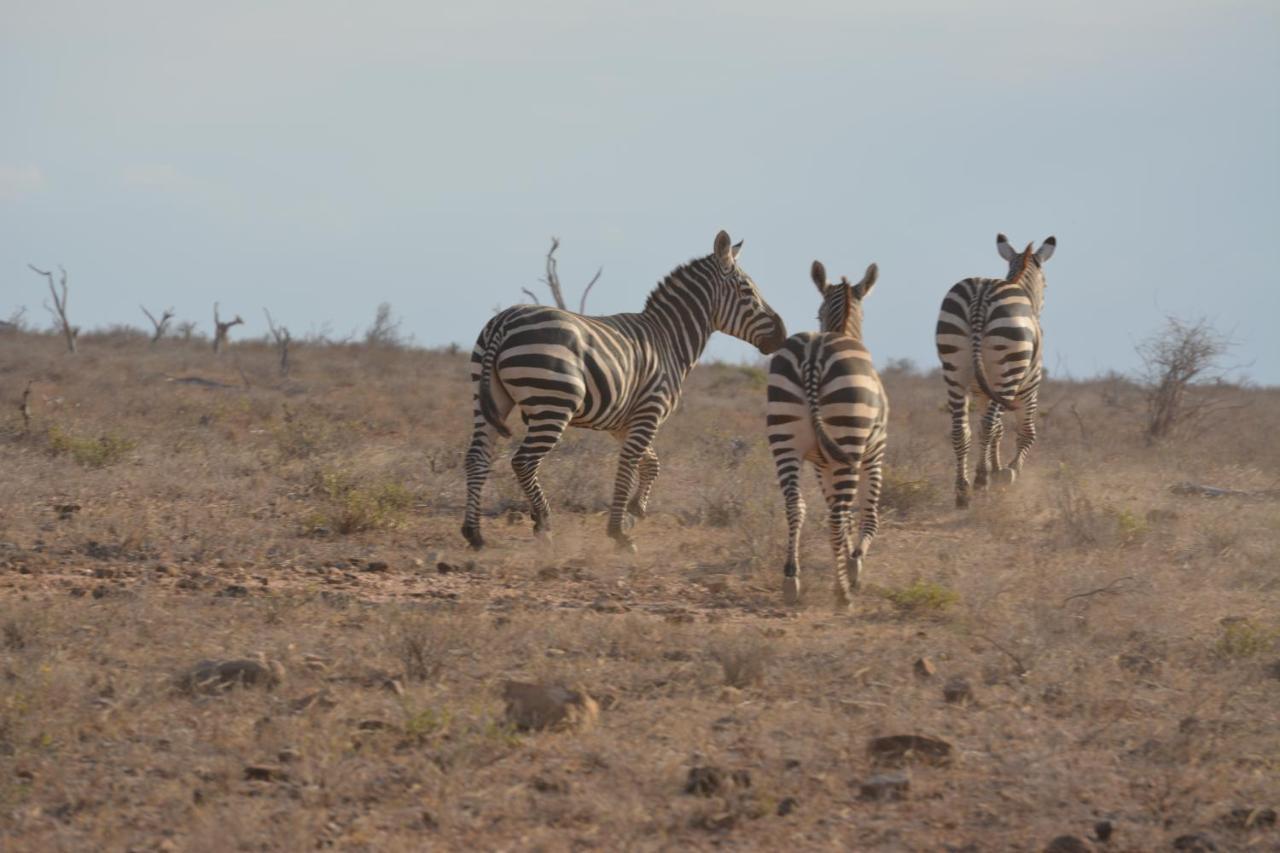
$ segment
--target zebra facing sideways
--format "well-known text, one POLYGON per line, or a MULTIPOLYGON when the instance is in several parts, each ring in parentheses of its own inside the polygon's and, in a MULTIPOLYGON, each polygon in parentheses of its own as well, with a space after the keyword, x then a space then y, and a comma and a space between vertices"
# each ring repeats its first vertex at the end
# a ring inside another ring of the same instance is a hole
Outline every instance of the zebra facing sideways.
POLYGON ((862 562, 878 529, 878 505, 882 482, 882 466, 887 437, 888 399, 862 338, 862 302, 877 281, 878 269, 873 263, 856 286, 843 277, 839 284, 828 284, 824 266, 815 260, 810 274, 823 299, 819 315, 821 332, 791 335, 771 361, 767 394, 768 437, 785 503, 789 537, 783 589, 787 604, 799 601, 799 538, 806 510, 798 480, 805 459, 814 465, 828 506, 831 543, 835 560, 835 590, 838 603, 848 605, 852 588, 859 586, 862 562), (854 511, 860 476, 865 476, 861 506, 861 520, 856 543, 852 543, 854 511))
POLYGON ((952 423, 951 436, 957 460, 956 505, 962 508, 969 505, 968 455, 971 443, 968 408, 971 392, 989 401, 982 419, 974 487, 985 490, 990 478, 1003 483, 1014 482, 1036 440, 1035 418, 1038 390, 1042 375, 1042 337, 1040 319, 1046 284, 1042 267, 1054 253, 1057 239, 1050 235, 1037 250, 1032 243, 1018 253, 1003 234, 998 234, 997 250, 1010 266, 1005 279, 969 278, 956 283, 944 298, 936 329, 936 343, 947 391, 952 423), (1020 410, 1015 457, 1008 468, 1001 468, 1000 451, 1004 409, 1020 410))
POLYGON ((624 524, 627 514, 642 519, 660 466, 653 444, 656 431, 678 404, 684 379, 701 355, 712 333, 719 330, 753 344, 764 354, 775 352, 787 337, 782 319, 762 298, 753 280, 737 263, 742 243, 733 245, 727 232, 717 233, 712 254, 677 267, 650 293, 642 312, 590 317, 548 306, 518 305, 497 313, 482 329, 471 357, 475 426, 465 462, 467 500, 462 533, 473 548, 481 548, 480 504, 497 437, 512 435, 505 421, 517 407, 528 429, 511 460, 515 475, 529 501, 535 532, 550 535, 549 504, 538 480, 539 466, 570 425, 609 432, 622 444, 606 531, 624 549, 635 550, 624 524))

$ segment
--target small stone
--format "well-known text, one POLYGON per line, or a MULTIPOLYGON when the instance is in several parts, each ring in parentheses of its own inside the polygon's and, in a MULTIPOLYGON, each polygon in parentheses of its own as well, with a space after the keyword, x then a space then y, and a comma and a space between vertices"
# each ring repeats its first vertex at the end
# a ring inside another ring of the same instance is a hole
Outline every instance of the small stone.
POLYGON ((361 731, 378 731, 385 730, 390 728, 389 724, 384 720, 373 718, 362 720, 357 724, 357 729, 361 731))
POLYGON ((503 687, 507 719, 522 731, 549 729, 584 728, 593 725, 599 717, 599 707, 596 701, 584 691, 571 689, 561 685, 507 681, 503 687))
POLYGON ((920 763, 938 766, 947 766, 952 763, 954 750, 951 744, 940 739, 919 735, 891 735, 872 739, 868 745, 868 752, 874 763, 890 766, 901 766, 908 763, 920 763))
POLYGON ((244 776, 247 781, 260 781, 267 782, 284 781, 288 780, 288 774, 283 768, 272 765, 249 765, 244 768, 244 776))
POLYGON ((291 711, 296 714, 312 709, 327 710, 336 707, 337 703, 329 691, 325 689, 310 693, 291 701, 290 706, 291 711))
POLYGON ((363 569, 368 572, 374 572, 381 573, 389 571, 389 564, 384 561, 369 561, 363 569))
POLYGON ((566 656, 567 652, 564 649, 552 647, 545 650, 546 657, 551 658, 560 658, 566 656))
POLYGON ((778 804, 776 810, 777 816, 784 817, 795 811, 799 804, 797 799, 793 797, 784 797, 778 804))
POLYGON ((261 661, 248 659, 223 660, 202 660, 176 678, 178 688, 190 692, 218 693, 237 687, 262 687, 271 688, 279 684, 285 676, 284 667, 277 661, 261 661))
POLYGON ((1172 846, 1174 850, 1190 853, 1214 853, 1218 850, 1215 842, 1208 836, 1202 833, 1194 833, 1180 836, 1175 839, 1172 846))
POLYGON ((1228 813, 1219 818, 1219 824, 1232 828, 1243 829, 1259 829, 1275 827, 1277 823, 1277 811, 1273 808, 1252 808, 1243 807, 1233 809, 1228 813))
POLYGON ((538 570, 537 575, 537 579, 543 581, 552 581, 560 578, 560 569, 555 566, 546 566, 538 570))
POLYGON ((1044 848, 1044 853, 1092 853, 1094 846, 1086 840, 1073 835, 1063 835, 1055 838, 1044 848))
POLYGON ((710 797, 721 791, 725 784, 724 771, 714 766, 693 766, 689 770, 684 790, 686 794, 706 797, 710 797))
POLYGON ((437 574, 445 574, 456 573, 461 570, 458 566, 440 560, 436 565, 437 574))
POLYGON ((279 751, 276 758, 283 764, 294 763, 301 759, 301 753, 296 749, 287 747, 279 751))
POLYGON ((239 584, 230 584, 217 594, 221 597, 246 597, 250 594, 246 586, 239 584))
POLYGON ((1109 841, 1114 831, 1114 827, 1110 820, 1103 820, 1095 823, 1094 830, 1095 838, 1099 841, 1105 843, 1109 841))
POLYGON ((110 589, 104 585, 98 585, 92 589, 92 597, 95 599, 100 599, 110 595, 110 589))
POLYGON ((859 785, 859 798, 866 800, 878 801, 899 800, 904 799, 909 789, 909 781, 905 774, 895 773, 873 775, 859 785))
POLYGON ((970 683, 963 677, 956 676, 948 680, 944 686, 943 691, 944 700, 949 703, 956 704, 968 703, 974 698, 970 683))
POLYGON ((922 678, 929 678, 935 675, 936 668, 933 662, 927 657, 919 657, 914 661, 913 668, 916 675, 922 678))

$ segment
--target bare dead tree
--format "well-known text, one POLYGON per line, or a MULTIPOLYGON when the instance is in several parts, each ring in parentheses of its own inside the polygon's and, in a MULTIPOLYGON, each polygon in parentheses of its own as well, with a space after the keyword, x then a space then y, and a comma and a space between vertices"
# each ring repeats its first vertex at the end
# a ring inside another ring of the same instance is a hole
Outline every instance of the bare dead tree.
POLYGON ((213 349, 215 354, 220 353, 224 346, 228 345, 228 335, 230 328, 236 325, 243 324, 242 318, 238 315, 231 321, 221 321, 219 314, 219 305, 215 302, 214 308, 215 336, 213 343, 213 349))
MULTIPOLYGON (((546 257, 546 270, 545 277, 539 280, 550 289, 555 306, 568 311, 563 294, 563 290, 558 274, 558 261, 554 256, 560 245, 559 238, 552 236, 551 245, 546 257)), ((588 295, 602 275, 603 270, 600 266, 585 288, 579 302, 578 313, 585 313, 588 295)), ((536 294, 527 288, 521 287, 522 292, 532 300, 534 304, 541 304, 536 294)))
POLYGON ((60 293, 54 282, 52 272, 36 268, 33 264, 28 264, 29 268, 46 278, 54 304, 54 308, 45 303, 46 308, 54 316, 65 338, 69 352, 73 354, 77 352, 77 340, 79 329, 70 325, 67 314, 67 297, 68 293, 67 274, 64 268, 59 265, 60 277, 60 293))
POLYGON ((1163 328, 1138 345, 1137 350, 1144 363, 1142 379, 1147 408, 1146 434, 1148 442, 1153 442, 1169 435, 1181 424, 1194 420, 1222 407, 1222 401, 1211 394, 1191 395, 1193 385, 1208 383, 1221 384, 1226 376, 1220 359, 1232 348, 1232 342, 1218 331, 1204 318, 1193 321, 1186 321, 1170 316, 1163 328))
POLYGON ((140 306, 141 310, 147 317, 153 325, 154 329, 154 333, 149 343, 153 346, 163 337, 169 323, 175 315, 172 307, 164 310, 159 320, 144 306, 140 306))
POLYGON ((24 423, 24 434, 30 434, 31 420, 32 413, 30 406, 30 398, 33 384, 35 380, 29 380, 22 395, 20 403, 18 407, 24 423))
POLYGON ((274 339, 280 356, 279 370, 282 376, 288 376, 289 370, 289 349, 292 339, 288 328, 282 325, 276 325, 268 309, 264 308, 264 312, 270 332, 274 339))

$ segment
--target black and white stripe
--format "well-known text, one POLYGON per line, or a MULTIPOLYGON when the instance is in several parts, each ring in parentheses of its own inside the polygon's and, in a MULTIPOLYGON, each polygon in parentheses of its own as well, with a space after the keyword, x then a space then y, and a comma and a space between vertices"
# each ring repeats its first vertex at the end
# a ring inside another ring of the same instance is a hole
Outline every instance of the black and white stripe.
POLYGON ((957 460, 956 506, 969 506, 968 454, 971 442, 968 409, 971 392, 990 401, 981 422, 980 449, 974 485, 985 490, 990 479, 1012 484, 1036 439, 1034 418, 1042 372, 1042 342, 1040 318, 1045 288, 1043 267, 1057 246, 1052 235, 1035 251, 1031 242, 1022 252, 1015 251, 1003 234, 997 236, 997 251, 1010 264, 1006 279, 970 278, 955 284, 944 298, 936 329, 936 344, 947 388, 952 424, 952 441, 957 460), (1003 433, 1002 413, 1005 409, 1020 410, 1016 454, 1010 467, 1001 469, 1000 444, 1003 433))
POLYGON ((882 466, 887 437, 888 399, 862 338, 862 301, 873 287, 879 273, 875 264, 869 266, 862 281, 852 286, 846 277, 838 284, 828 284, 823 265, 815 260, 810 273, 823 298, 819 333, 804 332, 789 337, 771 361, 767 397, 768 438, 785 502, 788 527, 788 549, 784 572, 784 597, 789 604, 799 600, 799 538, 806 510, 800 488, 800 473, 804 460, 811 462, 820 481, 829 511, 829 528, 835 563, 835 589, 838 601, 848 604, 852 588, 858 587, 863 560, 878 529, 878 506, 882 482, 882 466), (865 476, 861 506, 861 521, 856 543, 852 543, 854 505, 861 476, 865 476))
POLYGON ((466 458, 467 502, 462 533, 473 548, 481 548, 480 501, 497 437, 511 435, 505 421, 516 407, 529 428, 511 460, 515 474, 529 500, 536 532, 549 534, 549 505, 537 477, 542 458, 558 444, 568 425, 610 432, 622 443, 607 531, 623 548, 634 548, 624 528, 625 516, 643 517, 660 464, 652 444, 657 430, 678 404, 683 381, 716 330, 756 345, 764 354, 775 351, 786 337, 783 322, 761 296, 753 280, 736 264, 741 244, 734 245, 723 230, 715 238, 713 254, 678 267, 650 293, 643 311, 591 318, 549 306, 518 305, 498 313, 483 327, 470 363, 474 392, 474 431, 466 458))

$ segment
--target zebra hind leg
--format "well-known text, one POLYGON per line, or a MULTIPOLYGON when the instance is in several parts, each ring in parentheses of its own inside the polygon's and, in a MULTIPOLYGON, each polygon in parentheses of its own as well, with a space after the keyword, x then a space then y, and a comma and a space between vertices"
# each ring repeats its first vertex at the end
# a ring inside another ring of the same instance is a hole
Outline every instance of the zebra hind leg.
POLYGON ((645 457, 651 445, 657 424, 643 422, 628 429, 622 444, 607 528, 607 533, 617 544, 620 550, 632 553, 636 552, 635 544, 624 528, 627 515, 627 507, 636 489, 638 470, 641 459, 645 457))
POLYGON ((560 441, 572 414, 561 410, 548 410, 527 415, 528 430, 519 448, 512 458, 512 467, 516 477, 530 503, 530 513, 534 523, 534 530, 543 538, 550 539, 550 511, 548 502, 538 479, 538 472, 543 459, 560 441))
POLYGON ((979 458, 974 483, 976 489, 985 490, 989 483, 990 473, 998 469, 998 452, 997 443, 1002 431, 1001 416, 1001 407, 997 404, 991 401, 981 421, 979 458))
POLYGON ((775 459, 779 482, 784 498, 788 535, 787 553, 783 575, 783 596, 785 604, 792 605, 799 603, 801 589, 799 557, 799 542, 806 511, 800 483, 801 460, 793 453, 780 453, 775 459))
POLYGON ((953 448, 956 458, 956 494, 955 503, 957 508, 968 508, 970 500, 970 484, 967 471, 968 457, 971 444, 971 436, 968 413, 969 396, 957 387, 950 387, 948 397, 948 403, 952 421, 951 436, 953 448))
POLYGON ((852 593, 849 574, 851 560, 850 537, 850 527, 853 503, 857 490, 859 468, 847 466, 837 467, 829 466, 822 473, 822 483, 829 510, 828 522, 834 561, 834 595, 837 608, 846 610, 852 602, 852 593))
POLYGON ((878 531, 878 507, 883 484, 883 446, 863 462, 861 471, 865 477, 864 493, 862 499, 860 532, 850 560, 850 584, 855 590, 860 587, 863 561, 869 551, 873 539, 878 531))
POLYGON ((1010 468, 1010 483, 1017 476, 1036 441, 1035 415, 1038 407, 1037 395, 1034 391, 1025 398, 1017 431, 1017 448, 1014 460, 1010 468))
POLYGON ((492 458, 498 436, 496 431, 478 412, 472 440, 465 457, 465 472, 467 487, 466 508, 461 533, 472 548, 478 550, 485 546, 480 527, 480 512, 482 491, 490 470, 492 458))

